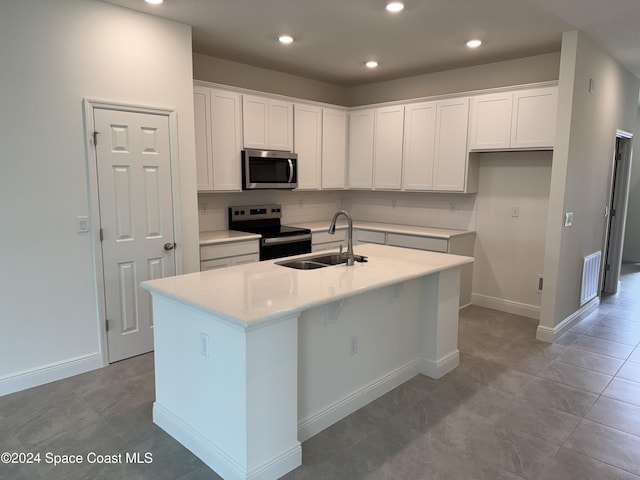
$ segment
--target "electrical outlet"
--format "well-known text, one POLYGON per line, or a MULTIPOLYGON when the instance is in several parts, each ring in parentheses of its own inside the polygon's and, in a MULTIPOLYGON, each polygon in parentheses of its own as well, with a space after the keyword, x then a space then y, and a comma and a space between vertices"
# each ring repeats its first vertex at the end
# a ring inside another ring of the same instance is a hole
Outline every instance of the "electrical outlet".
POLYGON ((456 207, 456 203, 454 202, 450 202, 449 207, 450 213, 455 213, 456 207))
POLYGON ((354 335, 350 339, 350 356, 351 356, 355 355, 358 351, 358 337, 354 335))
POLYGON ((209 337, 207 333, 201 332, 200 337, 200 351, 201 355, 207 358, 209 357, 209 337))
POLYGON ((518 216, 519 218, 520 211, 519 206, 512 206, 511 209, 511 217, 517 218, 518 216))
POLYGON ((86 216, 80 216, 76 217, 76 222, 77 232, 80 233, 85 233, 89 232, 89 224, 88 217, 86 216))

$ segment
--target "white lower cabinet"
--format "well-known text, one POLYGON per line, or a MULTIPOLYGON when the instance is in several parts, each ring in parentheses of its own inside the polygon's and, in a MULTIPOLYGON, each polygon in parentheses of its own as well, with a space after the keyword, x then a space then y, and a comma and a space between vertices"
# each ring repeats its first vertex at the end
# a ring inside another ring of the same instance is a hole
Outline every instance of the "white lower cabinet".
POLYGON ((203 271, 232 266, 241 264, 259 262, 259 241, 257 240, 249 240, 200 246, 200 270, 203 271))

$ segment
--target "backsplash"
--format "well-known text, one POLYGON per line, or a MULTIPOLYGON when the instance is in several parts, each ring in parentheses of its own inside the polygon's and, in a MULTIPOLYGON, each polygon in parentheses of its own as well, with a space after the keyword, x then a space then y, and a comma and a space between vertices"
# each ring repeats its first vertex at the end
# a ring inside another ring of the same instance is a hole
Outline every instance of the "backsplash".
POLYGON ((200 231, 224 230, 228 228, 228 205, 249 205, 265 203, 277 203, 282 205, 282 224, 291 224, 327 220, 339 209, 348 209, 355 220, 468 230, 475 230, 476 220, 476 196, 451 194, 355 191, 255 191, 228 193, 202 194, 198 196, 200 231))

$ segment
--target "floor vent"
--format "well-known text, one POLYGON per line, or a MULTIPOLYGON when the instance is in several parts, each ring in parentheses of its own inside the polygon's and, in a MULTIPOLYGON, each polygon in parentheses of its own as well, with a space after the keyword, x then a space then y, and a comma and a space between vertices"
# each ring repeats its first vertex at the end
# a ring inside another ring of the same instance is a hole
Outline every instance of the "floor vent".
POLYGON ((601 252, 599 251, 584 257, 583 264, 582 278, 580 294, 580 307, 598 295, 599 274, 600 268, 601 252))

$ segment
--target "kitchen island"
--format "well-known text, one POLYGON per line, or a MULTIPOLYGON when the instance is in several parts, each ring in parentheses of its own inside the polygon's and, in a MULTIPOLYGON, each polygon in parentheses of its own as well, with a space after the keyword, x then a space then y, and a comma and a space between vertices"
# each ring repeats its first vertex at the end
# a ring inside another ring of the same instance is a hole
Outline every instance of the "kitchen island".
POLYGON ((436 379, 458 366, 457 333, 460 268, 473 258, 373 244, 358 246, 355 253, 367 256, 370 261, 347 267, 343 264, 310 270, 295 270, 269 261, 154 280, 141 285, 152 293, 155 349, 156 400, 153 409, 153 421, 188 448, 225 479, 276 479, 301 464, 301 442, 421 372, 436 379))

